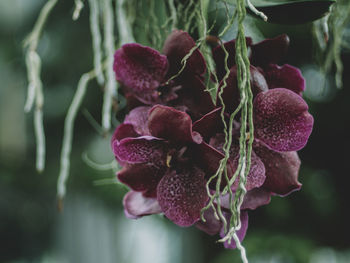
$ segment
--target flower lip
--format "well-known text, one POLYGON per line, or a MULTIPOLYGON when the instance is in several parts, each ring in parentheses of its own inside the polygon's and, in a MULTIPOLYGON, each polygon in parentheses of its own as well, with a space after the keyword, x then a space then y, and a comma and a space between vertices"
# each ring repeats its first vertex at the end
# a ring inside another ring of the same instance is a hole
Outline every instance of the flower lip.
POLYGON ((314 121, 312 116, 308 111, 308 106, 302 98, 293 91, 281 88, 277 88, 268 91, 259 93, 254 101, 253 107, 254 111, 253 115, 254 119, 255 135, 256 139, 266 145, 269 149, 280 152, 295 151, 302 149, 306 144, 312 130, 314 121))
POLYGON ((181 226, 188 226, 192 225, 200 219, 200 211, 205 205, 209 197, 208 197, 205 186, 206 182, 204 179, 204 172, 198 169, 194 168, 190 170, 181 168, 183 169, 169 171, 160 181, 157 188, 157 199, 162 210, 167 218, 171 220, 175 223, 181 226))

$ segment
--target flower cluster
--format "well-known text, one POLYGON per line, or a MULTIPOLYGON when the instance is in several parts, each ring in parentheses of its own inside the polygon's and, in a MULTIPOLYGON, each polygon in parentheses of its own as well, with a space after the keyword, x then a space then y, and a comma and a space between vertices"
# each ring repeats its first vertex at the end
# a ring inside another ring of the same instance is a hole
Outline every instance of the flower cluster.
MULTIPOLYGON (((125 196, 123 201, 126 217, 137 218, 151 214, 162 213, 169 219, 179 226, 195 226, 211 235, 216 234, 224 235, 222 223, 216 219, 211 208, 205 212, 206 223, 200 220, 200 212, 208 203, 208 196, 206 186, 208 180, 218 169, 220 162, 224 157, 223 147, 225 140, 220 112, 222 108, 219 98, 215 104, 205 90, 204 79, 206 64, 204 58, 198 49, 194 49, 195 43, 188 33, 176 29, 165 42, 162 54, 151 48, 136 44, 126 44, 116 51, 114 66, 116 78, 121 84, 130 110, 122 124, 118 126, 114 133, 111 144, 115 157, 123 168, 117 175, 119 180, 132 189, 125 196), (184 68, 180 62, 189 52, 193 52, 186 61, 184 68)), ((248 37, 246 42, 250 50, 251 67, 250 71, 253 96, 254 141, 250 169, 245 186, 247 190, 241 209, 241 228, 236 235, 243 240, 248 224, 248 211, 269 203, 272 195, 285 196, 301 187, 298 178, 300 162, 296 151, 304 147, 312 130, 313 118, 309 113, 307 103, 300 97, 306 85, 299 69, 288 65, 278 66, 277 64, 288 50, 289 38, 284 35, 255 44, 248 37)), ((223 88, 222 97, 226 114, 231 113, 238 106, 240 98, 237 83, 237 69, 235 63, 235 40, 223 44, 229 55, 226 62, 222 45, 213 49, 213 58, 216 64, 216 73, 220 82, 219 91, 223 88), (230 72, 225 77, 227 65, 230 72)), ((239 152, 239 120, 236 120, 233 135, 233 141, 227 166, 228 176, 232 177, 238 166, 239 152)), ((224 216, 230 217, 229 196, 222 196, 221 205, 224 216)), ((232 186, 233 191, 237 190, 238 180, 232 186)), ((234 244, 225 243, 226 247, 235 248, 234 244)))

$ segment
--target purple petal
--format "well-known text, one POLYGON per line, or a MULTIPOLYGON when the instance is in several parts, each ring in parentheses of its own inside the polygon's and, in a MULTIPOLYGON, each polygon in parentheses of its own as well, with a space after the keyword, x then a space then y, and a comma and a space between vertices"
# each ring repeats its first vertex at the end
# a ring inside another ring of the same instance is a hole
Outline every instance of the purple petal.
POLYGON ((247 192, 244 198, 241 208, 243 210, 247 209, 254 210, 258 207, 269 204, 271 200, 271 192, 268 191, 262 188, 255 188, 247 192))
MULTIPOLYGON (((232 112, 236 109, 239 104, 240 98, 240 94, 239 90, 237 86, 237 67, 235 66, 230 69, 230 73, 227 79, 221 81, 219 88, 219 93, 224 88, 222 98, 225 105, 225 112, 232 112), (226 81, 226 86, 224 85, 226 81)), ((259 93, 268 90, 268 86, 264 77, 256 67, 250 66, 250 79, 253 96, 255 96, 259 93)), ((217 105, 222 105, 222 104, 217 95, 217 105)))
POLYGON ((114 70, 116 75, 116 79, 126 86, 135 95, 139 94, 138 98, 142 99, 144 95, 155 97, 158 95, 156 90, 164 80, 168 67, 168 62, 166 56, 162 55, 157 51, 151 48, 140 45, 140 44, 133 43, 124 45, 119 49, 117 50, 114 56, 114 70))
POLYGON ((157 199, 144 197, 141 192, 137 192, 131 191, 124 196, 123 202, 124 210, 126 217, 133 219, 139 218, 146 215, 155 214, 161 213, 162 211, 158 203, 157 199))
POLYGON ((114 142, 120 143, 119 142, 119 141, 125 138, 132 137, 130 138, 138 137, 139 135, 134 129, 133 125, 129 124, 120 124, 116 129, 113 135, 111 141, 111 145, 113 149, 114 142))
POLYGON ((292 192, 300 189, 301 185, 298 180, 298 176, 300 164, 300 160, 296 152, 283 152, 281 153, 270 150, 262 145, 255 145, 254 149, 259 157, 261 158, 265 165, 266 171, 266 179, 263 187, 268 190, 279 195, 283 196, 287 195, 292 192))
POLYGON ((201 134, 201 135, 204 139, 208 139, 213 136, 217 133, 222 132, 224 127, 220 114, 221 112, 221 108, 217 108, 203 116, 202 118, 193 123, 193 130, 201 134))
POLYGON ((132 124, 136 132, 141 135, 150 135, 148 128, 148 114, 151 107, 143 106, 134 109, 127 114, 124 121, 125 124, 132 124))
POLYGON ((171 142, 184 143, 193 142, 198 144, 202 142, 202 137, 196 132, 192 132, 192 121, 189 115, 184 112, 175 109, 170 107, 160 105, 156 105, 149 111, 148 125, 150 133, 154 136, 160 138, 167 140, 171 142))
MULTIPOLYGON (((263 163, 253 150, 251 156, 251 167, 248 175, 247 176, 247 180, 245 186, 246 190, 248 191, 254 188, 262 186, 265 180, 265 168, 263 163)), ((229 163, 231 167, 232 171, 228 173, 230 178, 231 178, 236 170, 238 166, 239 160, 239 145, 235 142, 231 144, 230 152, 230 156, 229 163)), ((211 146, 223 153, 223 147, 225 140, 224 134, 217 134, 216 136, 211 138, 210 143, 211 146)), ((239 178, 238 176, 231 188, 235 191, 237 189, 239 182, 239 178)), ((223 180, 223 187, 227 180, 223 180)))
POLYGON ((196 223, 195 226, 199 229, 205 232, 210 235, 214 235, 218 233, 219 233, 220 229, 221 229, 222 225, 221 221, 216 219, 214 215, 213 208, 210 207, 209 209, 204 212, 204 217, 206 221, 206 222, 201 221, 201 220, 196 223))
POLYGON ((290 65, 286 64, 282 66, 279 66, 275 64, 271 64, 264 69, 264 74, 269 87, 269 89, 280 88, 285 88, 295 92, 299 95, 301 95, 305 88, 305 80, 302 75, 299 69, 290 65))
POLYGON ((160 206, 166 217, 168 218, 176 224, 182 226, 190 226, 200 219, 200 210, 205 206, 208 199, 208 196, 206 190, 206 182, 204 179, 204 173, 198 169, 192 168, 193 169, 178 172, 173 170, 166 174, 161 180, 158 185, 157 192, 157 198, 160 206))
MULTIPOLYGON (((241 227, 236 233, 240 242, 242 242, 246 234, 246 233, 248 226, 248 212, 246 211, 241 211, 240 219, 241 223, 241 227)), ((236 248, 236 244, 234 240, 235 239, 232 239, 230 245, 227 241, 224 243, 224 247, 230 249, 234 249, 236 248)), ((223 228, 220 233, 220 236, 223 238, 225 235, 223 228)), ((228 213, 224 213, 226 214, 225 216, 228 222, 230 218, 228 213)))
POLYGON ((117 175, 119 180, 124 184, 130 187, 134 191, 143 192, 145 197, 151 197, 156 198, 156 189, 159 182, 165 172, 165 169, 158 168, 152 165, 144 164, 134 164, 132 165, 128 165, 124 167, 121 171, 119 171, 117 175))
POLYGON ((297 151, 304 147, 311 133, 313 125, 313 118, 308 111, 308 106, 302 98, 290 90, 278 88, 263 92, 258 94, 254 101, 254 119, 255 135, 257 139, 265 144, 269 148, 273 150, 282 152, 287 151, 297 151))
POLYGON ((256 44, 251 46, 251 52, 252 50, 251 59, 251 63, 255 66, 264 66, 270 64, 277 64, 286 54, 288 49, 289 43, 289 37, 284 34, 273 38, 264 40, 256 44))
MULTIPOLYGON (((243 202, 241 206, 241 210, 247 210, 245 209, 255 210, 256 208, 266 204, 270 203, 271 197, 271 192, 268 191, 262 188, 254 188, 245 194, 243 202)), ((221 208, 222 207, 226 209, 230 209, 230 198, 229 194, 225 194, 225 195, 220 197, 221 204, 221 208)), ((235 193, 234 191, 232 198, 234 199, 234 195, 235 193)))
POLYGON ((166 161, 167 152, 168 150, 167 143, 159 139, 149 136, 144 136, 136 138, 125 138, 118 143, 120 144, 114 143, 113 147, 114 153, 117 158, 123 162, 135 164, 136 163, 147 163, 157 165, 155 166, 160 167, 164 165, 166 161))
MULTIPOLYGON (((225 66, 225 54, 224 50, 221 45, 219 45, 212 50, 213 59, 214 59, 216 66, 216 73, 219 80, 223 78, 226 73, 225 66)), ((228 69, 229 69, 236 64, 235 61, 235 56, 236 52, 235 47, 236 40, 232 40, 225 43, 224 42, 224 47, 228 53, 227 63, 228 69)), ((246 39, 246 45, 249 47, 252 43, 252 39, 248 37, 246 39)))
MULTIPOLYGON (((255 153, 256 152, 252 151, 251 156, 251 167, 248 175, 247 176, 247 180, 245 186, 246 190, 249 191, 255 188, 262 186, 266 178, 265 173, 265 167, 263 163, 260 159, 255 153)), ((236 147, 235 153, 236 152, 234 163, 234 170, 236 170, 238 166, 239 156, 239 147, 236 147)), ((238 177, 232 186, 232 190, 236 190, 238 187, 239 182, 239 178, 238 177)))
MULTIPOLYGON (((190 51, 196 44, 192 38, 188 33, 181 30, 174 30, 168 37, 165 42, 163 49, 163 53, 168 57, 169 65, 168 78, 178 73, 182 66, 181 61, 190 51)), ((197 48, 189 58, 188 58, 184 72, 192 74, 203 75, 206 69, 205 61, 202 55, 197 48)))

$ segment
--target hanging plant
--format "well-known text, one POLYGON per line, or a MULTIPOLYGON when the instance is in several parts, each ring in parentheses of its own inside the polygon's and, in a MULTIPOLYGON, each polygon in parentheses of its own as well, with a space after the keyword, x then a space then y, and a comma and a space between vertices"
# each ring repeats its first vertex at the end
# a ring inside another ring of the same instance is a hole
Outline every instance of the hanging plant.
MULTIPOLYGON (((313 119, 302 96, 305 86, 305 81, 299 69, 289 64, 279 65, 288 50, 290 40, 286 34, 255 43, 245 32, 245 20, 247 11, 266 22, 290 24, 304 23, 318 19, 329 13, 334 0, 292 0, 221 1, 158 1, 88 0, 94 57, 92 70, 82 75, 65 121, 60 170, 57 187, 58 203, 62 210, 68 180, 75 119, 86 92, 88 83, 95 79, 104 89, 101 122, 102 135, 111 140, 111 147, 114 154, 118 180, 130 188, 123 200, 125 215, 133 219, 152 214, 164 214, 169 220, 182 227, 194 226, 211 235, 219 234, 220 240, 226 248, 239 248, 243 262, 248 262, 242 242, 248 228, 248 212, 269 203, 272 195, 286 196, 302 187, 298 179, 300 161, 297 152, 305 146, 313 128, 313 119), (222 38, 234 24, 237 35, 229 41, 223 42, 222 38), (218 4, 224 5, 225 17, 218 17, 218 4), (113 125, 117 113, 122 123, 113 125)), ((30 111, 35 101, 35 126, 37 142, 37 169, 42 172, 45 162, 45 138, 43 122, 43 91, 40 76, 41 59, 36 49, 46 20, 56 4, 58 0, 49 0, 44 7, 33 30, 25 43, 29 86, 25 110, 30 111)), ((76 6, 72 19, 77 20, 84 6, 83 1, 75 0, 76 6)))

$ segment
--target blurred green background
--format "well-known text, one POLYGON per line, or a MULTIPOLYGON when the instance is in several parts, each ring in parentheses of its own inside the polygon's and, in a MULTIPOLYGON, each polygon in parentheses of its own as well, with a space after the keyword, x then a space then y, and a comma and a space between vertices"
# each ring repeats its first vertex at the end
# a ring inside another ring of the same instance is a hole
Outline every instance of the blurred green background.
MULTIPOLYGON (((146 217, 139 220, 129 220, 124 217, 121 201, 126 189, 117 184, 109 183, 115 177, 112 170, 102 171, 90 168, 82 158, 85 153, 97 163, 109 163, 114 159, 109 149, 109 139, 101 138, 81 111, 89 111, 96 120, 100 120, 103 92, 94 81, 90 86, 75 125, 72 159, 71 176, 68 183, 68 192, 63 213, 58 213, 56 205, 56 188, 63 131, 64 118, 81 74, 91 69, 93 60, 87 6, 82 12, 80 19, 74 23, 71 18, 75 1, 60 1, 48 21, 38 49, 43 60, 42 71, 45 99, 44 115, 47 144, 47 166, 44 174, 38 174, 35 169, 35 139, 33 131, 32 113, 24 114, 23 110, 27 84, 22 41, 32 28, 44 0, 0 0, 0 262, 50 262, 119 263, 150 262, 154 263, 203 262, 213 263, 240 262, 238 251, 225 250, 221 244, 216 243, 217 237, 211 237, 194 228, 180 228, 159 216, 146 217)), ((307 91, 305 95, 315 120, 314 130, 307 146, 299 153, 302 160, 300 180, 303 184, 302 190, 284 198, 273 197, 270 204, 250 212, 249 227, 244 243, 250 262, 313 263, 350 262, 349 168, 350 124, 350 52, 345 46, 342 51, 344 89, 335 88, 333 75, 322 74, 313 57, 313 44, 310 24, 295 26, 281 26, 259 23, 260 36, 271 37, 287 32, 292 40, 289 53, 285 61, 301 68, 307 81, 307 91)), ((345 42, 350 40, 350 28, 345 31, 345 42)))

